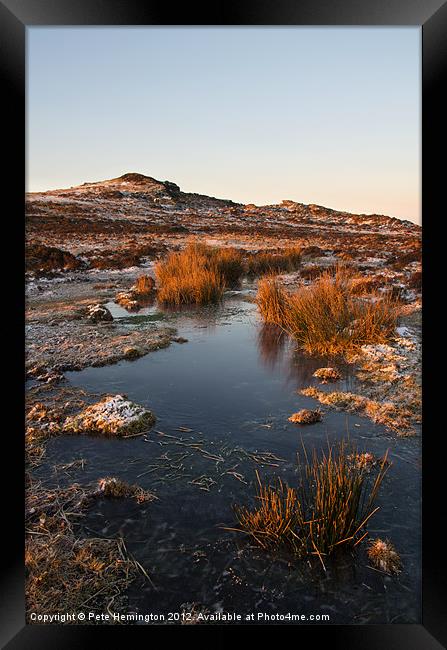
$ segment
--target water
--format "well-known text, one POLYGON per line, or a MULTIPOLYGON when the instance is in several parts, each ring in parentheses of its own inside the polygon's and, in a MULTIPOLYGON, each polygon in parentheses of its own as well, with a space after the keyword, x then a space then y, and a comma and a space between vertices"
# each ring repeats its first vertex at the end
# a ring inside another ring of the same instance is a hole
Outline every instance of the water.
MULTIPOLYGON (((322 422, 303 428, 288 422, 288 415, 302 408, 315 408, 315 401, 298 394, 300 388, 317 383, 312 372, 329 361, 297 355, 289 341, 259 323, 254 305, 246 300, 247 291, 228 295, 224 306, 162 313, 154 306, 148 306, 136 316, 172 321, 188 343, 176 344, 137 360, 66 374, 71 384, 96 392, 121 393, 153 410, 158 419, 153 431, 146 436, 127 440, 113 440, 79 436, 56 438, 48 442, 46 459, 38 474, 49 484, 90 483, 110 474, 154 492, 159 500, 141 506, 132 501, 97 500, 83 521, 85 535, 123 536, 128 548, 149 574, 153 583, 136 581, 129 591, 129 611, 160 613, 177 612, 188 603, 199 603, 209 611, 317 614, 330 614, 330 623, 420 623, 420 439, 398 439, 366 419, 327 409, 322 422), (297 475, 297 455, 303 446, 321 448, 348 435, 363 450, 382 456, 388 448, 392 465, 381 488, 378 513, 370 520, 370 535, 390 539, 400 553, 405 568, 398 576, 387 576, 370 568, 364 544, 329 561, 324 572, 318 561, 297 561, 285 556, 275 558, 251 546, 243 535, 224 529, 235 525, 233 503, 253 503, 257 469, 263 478, 278 476, 293 484, 297 475), (55 475, 51 465, 86 458, 85 470, 55 475)), ((344 380, 330 386, 330 390, 356 389, 349 367, 343 367, 344 380)), ((132 318, 117 306, 111 304, 115 317, 132 318)))

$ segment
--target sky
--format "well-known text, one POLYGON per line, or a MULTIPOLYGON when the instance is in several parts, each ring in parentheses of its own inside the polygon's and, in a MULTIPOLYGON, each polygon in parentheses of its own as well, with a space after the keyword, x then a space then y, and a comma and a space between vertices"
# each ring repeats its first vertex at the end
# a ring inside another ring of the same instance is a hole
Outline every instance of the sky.
POLYGON ((419 27, 362 28, 358 27, 176 28, 143 27, 95 28, 28 27, 27 38, 27 192, 63 188, 137 172, 179 184, 182 190, 259 205, 277 203, 287 199, 358 213, 380 213, 420 222, 420 154, 421 32, 419 27))

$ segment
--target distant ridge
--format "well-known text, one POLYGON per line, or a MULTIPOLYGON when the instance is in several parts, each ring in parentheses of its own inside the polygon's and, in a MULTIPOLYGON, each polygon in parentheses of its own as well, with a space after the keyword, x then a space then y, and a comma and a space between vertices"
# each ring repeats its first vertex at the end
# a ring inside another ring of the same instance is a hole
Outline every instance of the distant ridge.
POLYGON ((381 214, 355 214, 326 207, 315 204, 305 204, 287 199, 278 204, 259 206, 252 203, 246 204, 239 203, 229 199, 222 199, 198 193, 183 192, 177 183, 167 180, 161 181, 149 176, 136 172, 127 172, 118 177, 100 181, 88 182, 69 188, 27 193, 28 200, 32 200, 38 197, 70 198, 74 200, 87 200, 91 198, 107 200, 113 200, 125 198, 149 201, 156 205, 169 205, 207 207, 211 208, 225 207, 243 211, 252 214, 275 210, 279 210, 308 219, 315 219, 319 221, 347 220, 365 224, 374 222, 378 225, 390 224, 399 227, 399 225, 420 230, 421 226, 410 221, 381 214))

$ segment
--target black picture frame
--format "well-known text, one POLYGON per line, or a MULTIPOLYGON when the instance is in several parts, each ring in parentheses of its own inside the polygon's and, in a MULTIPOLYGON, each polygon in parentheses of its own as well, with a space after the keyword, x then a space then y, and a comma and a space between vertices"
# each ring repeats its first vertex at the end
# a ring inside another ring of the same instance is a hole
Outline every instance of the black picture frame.
MULTIPOLYGON (((441 569, 443 561, 442 532, 436 533, 437 521, 442 510, 443 489, 438 478, 443 474, 443 459, 438 452, 438 441, 444 434, 435 416, 442 402, 442 388, 431 381, 431 370, 440 359, 432 329, 427 325, 436 314, 436 293, 430 289, 437 276, 436 260, 443 261, 441 247, 436 255, 436 244, 441 245, 436 217, 445 218, 440 212, 443 205, 443 164, 437 161, 444 131, 443 70, 447 68, 447 4, 439 0, 335 0, 278 0, 274 3, 264 0, 241 3, 216 2, 199 9, 187 3, 174 10, 173 5, 131 0, 0 0, 0 63, 3 81, 2 90, 3 128, 11 137, 12 145, 2 152, 7 164, 7 198, 10 204, 3 217, 11 234, 7 244, 15 253, 17 270, 7 275, 11 304, 18 305, 17 298, 23 295, 23 259, 16 251, 23 251, 24 228, 25 102, 25 32, 27 27, 45 25, 339 25, 421 26, 422 30, 423 109, 422 130, 422 162, 424 245, 424 321, 423 336, 424 358, 423 527, 423 608, 421 625, 325 626, 311 625, 285 629, 293 633, 295 643, 330 643, 331 647, 367 649, 439 649, 446 643, 445 587, 441 569)), ((23 311, 15 307, 12 324, 7 324, 15 363, 8 367, 8 410, 13 416, 13 422, 3 430, 8 443, 3 461, 14 468, 3 498, 4 521, 8 522, 8 534, 1 536, 6 547, 2 554, 0 639, 2 646, 12 650, 23 648, 83 648, 90 642, 101 642, 112 633, 116 643, 132 644, 133 632, 143 633, 148 642, 154 642, 154 628, 55 626, 25 625, 24 609, 23 522, 22 518, 24 490, 22 469, 24 454, 23 441, 20 435, 23 409, 23 311)), ((192 638, 216 645, 228 645, 228 639, 262 634, 263 643, 278 643, 278 626, 250 628, 210 626, 194 628, 157 628, 171 640, 172 634, 181 631, 182 643, 192 638)))

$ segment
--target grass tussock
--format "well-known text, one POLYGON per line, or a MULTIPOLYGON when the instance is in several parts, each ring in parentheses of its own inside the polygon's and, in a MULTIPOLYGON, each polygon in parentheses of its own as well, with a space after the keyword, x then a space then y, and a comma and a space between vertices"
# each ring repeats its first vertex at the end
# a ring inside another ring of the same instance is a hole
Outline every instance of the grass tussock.
POLYGON ((155 286, 155 281, 151 276, 147 275, 140 275, 137 279, 133 288, 132 287, 133 292, 139 295, 143 295, 144 296, 150 294, 153 290, 155 286))
POLYGON ((236 530, 246 533, 256 544, 267 550, 287 549, 302 557, 306 555, 317 555, 324 566, 323 558, 341 547, 354 547, 367 536, 366 524, 378 509, 375 505, 379 489, 389 465, 386 456, 378 466, 374 477, 361 465, 352 463, 350 459, 355 450, 348 450, 343 441, 337 448, 331 447, 320 459, 314 451, 311 457, 304 450, 304 462, 298 487, 291 487, 278 480, 276 485, 270 486, 263 485, 258 475, 257 505, 253 508, 235 505, 234 510, 239 526, 236 530))
POLYGON ((183 251, 169 253, 167 257, 155 265, 155 272, 159 285, 158 300, 163 303, 178 305, 187 304, 204 304, 221 300, 225 287, 224 277, 216 262, 208 253, 208 248, 198 244, 190 244, 183 251))
POLYGON ((279 478, 275 486, 263 486, 258 472, 256 472, 258 483, 257 498, 258 504, 256 508, 252 509, 242 506, 235 506, 234 511, 241 531, 247 533, 256 544, 266 550, 277 550, 281 548, 285 548, 299 555, 303 554, 305 549, 302 535, 296 533, 302 530, 304 523, 304 516, 296 489, 287 486, 279 478))
POLYGON ((290 422, 299 424, 303 425, 312 424, 322 421, 322 411, 318 410, 301 409, 300 411, 291 415, 288 419, 290 422))
POLYGON ((376 295, 373 301, 365 301, 358 298, 352 293, 352 276, 344 269, 338 268, 334 276, 325 272, 310 286, 303 286, 293 293, 289 293, 282 287, 277 278, 271 276, 260 280, 257 298, 258 307, 265 322, 274 323, 280 326, 292 336, 304 350, 310 353, 325 355, 343 354, 366 344, 386 343, 395 333, 398 314, 398 305, 390 298, 380 298, 376 295))
POLYGON ((339 371, 335 368, 331 367, 323 367, 317 369, 313 374, 313 376, 319 379, 322 384, 330 383, 339 381, 341 379, 341 375, 339 371))
POLYGON ((265 324, 276 325, 282 327, 285 323, 289 306, 289 297, 278 278, 274 275, 268 275, 260 279, 256 298, 256 302, 263 318, 265 324))
POLYGON ((237 249, 232 247, 226 248, 220 248, 206 247, 206 253, 211 263, 222 276, 226 287, 233 287, 237 285, 245 271, 244 261, 242 253, 237 249))
POLYGON ((395 548, 389 540, 383 540, 378 538, 372 541, 369 546, 367 553, 372 565, 376 568, 387 573, 399 573, 401 569, 401 560, 395 548))
POLYGON ((156 264, 155 271, 159 286, 158 298, 161 302, 174 305, 189 304, 202 304, 220 301, 225 289, 236 286, 244 275, 260 275, 292 271, 300 267, 301 249, 295 245, 285 248, 282 252, 249 254, 246 258, 241 250, 231 247, 225 248, 213 247, 202 243, 192 242, 182 251, 172 252, 163 260, 156 264))

